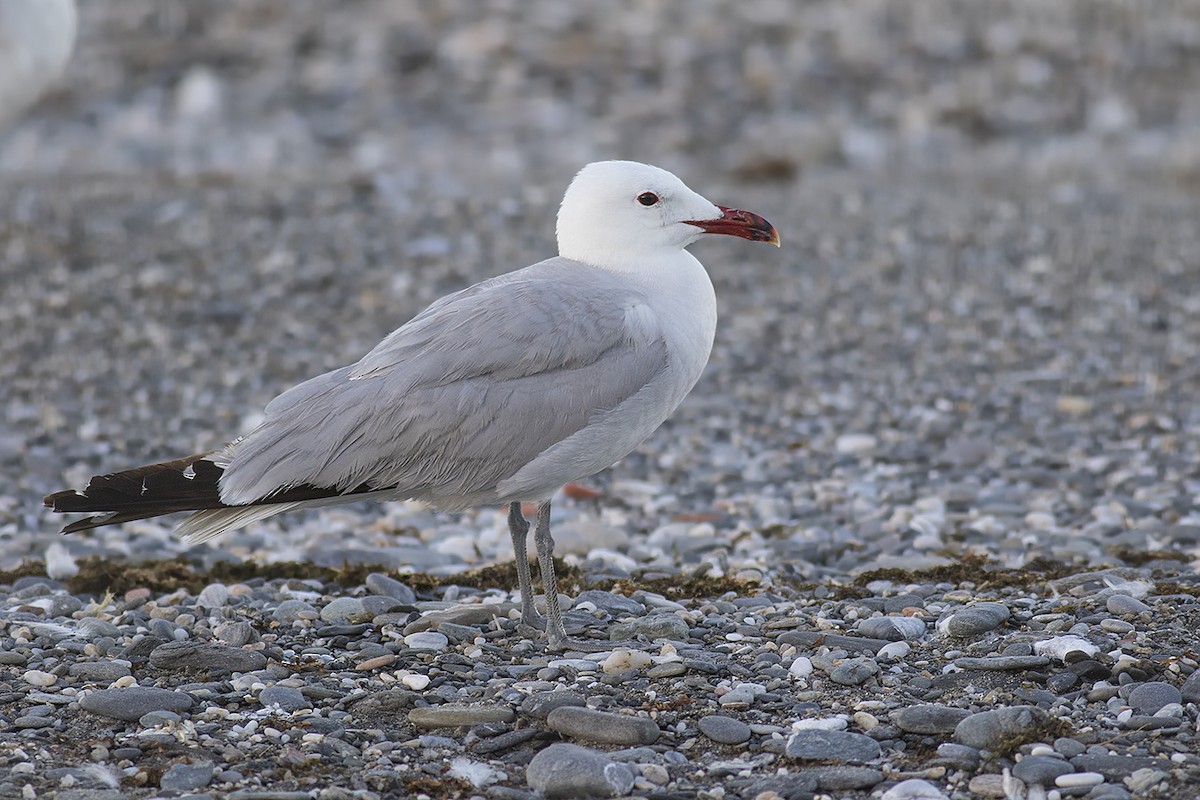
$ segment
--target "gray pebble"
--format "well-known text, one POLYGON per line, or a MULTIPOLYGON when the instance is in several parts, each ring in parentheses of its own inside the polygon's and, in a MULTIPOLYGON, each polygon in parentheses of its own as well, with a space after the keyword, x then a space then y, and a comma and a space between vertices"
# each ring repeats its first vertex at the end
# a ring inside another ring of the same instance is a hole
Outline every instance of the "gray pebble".
POLYGON ((76 662, 69 667, 68 674, 72 677, 91 682, 111 682, 131 674, 129 667, 125 664, 113 661, 98 661, 96 662, 76 662))
POLYGON ((816 780, 819 789, 826 792, 836 792, 872 788, 884 780, 884 775, 882 771, 873 768, 858 766, 831 765, 825 766, 811 767, 804 770, 799 774, 816 780))
POLYGON ((959 769, 972 771, 977 768, 981 757, 978 749, 950 742, 939 744, 937 751, 939 759, 945 762, 950 766, 959 769))
POLYGON ((972 714, 961 721, 956 727, 954 733, 955 741, 978 749, 995 751, 1006 750, 1037 737, 1047 721, 1047 713, 1036 706, 1012 706, 972 714))
POLYGON ((958 611, 945 621, 943 628, 948 635, 958 637, 973 637, 994 630, 1006 621, 1010 615, 1008 608, 1001 604, 981 601, 958 611))
POLYGON ((633 787, 635 777, 632 769, 627 765, 615 762, 600 752, 568 743, 555 743, 539 752, 530 762, 526 770, 526 778, 529 786, 540 792, 547 798, 579 798, 592 797, 603 798, 627 795, 633 787))
POLYGON ((927 735, 942 734, 952 734, 959 722, 971 715, 970 710, 937 704, 920 704, 898 708, 890 712, 889 717, 892 723, 905 732, 927 735))
POLYGON ((646 671, 646 677, 650 679, 658 679, 676 677, 685 674, 688 668, 685 663, 678 661, 671 661, 653 666, 646 671))
POLYGON ((116 637, 121 635, 120 629, 112 622, 94 617, 86 617, 80 620, 76 629, 79 636, 88 640, 92 640, 102 637, 116 637))
POLYGON ((204 788, 211 782, 214 775, 214 764, 208 760, 192 764, 186 764, 178 763, 174 765, 163 774, 160 780, 160 788, 167 790, 186 792, 192 792, 204 788))
POLYGON ((1152 611, 1151 607, 1139 599, 1125 594, 1113 594, 1106 599, 1105 607, 1111 613, 1119 616, 1143 614, 1152 611))
POLYGON ((884 617, 874 617, 863 620, 859 623, 856 629, 862 635, 890 641, 913 641, 921 638, 926 633, 926 625, 924 621, 912 617, 886 616, 884 617))
POLYGON ((1086 751, 1086 747, 1080 742, 1074 739, 1063 737, 1056 739, 1053 746, 1056 752, 1069 759, 1079 755, 1086 751))
POLYGON ((333 600, 323 607, 320 612, 320 617, 322 621, 335 623, 340 622, 347 622, 353 624, 366 622, 373 618, 374 614, 368 612, 359 598, 341 597, 333 600))
POLYGON ((28 656, 19 652, 9 650, 7 651, 0 651, 0 664, 14 666, 25 666, 28 661, 28 656))
POLYGON ((843 661, 831 670, 829 676, 831 681, 840 685, 853 686, 860 686, 879 672, 880 668, 873 658, 858 657, 843 661))
POLYGON ((700 719, 697 724, 698 728, 705 736, 713 741, 721 744, 734 745, 745 743, 751 738, 751 728, 743 722, 734 718, 720 715, 708 715, 700 719))
POLYGON ((256 641, 260 638, 257 631, 248 621, 237 621, 219 625, 214 631, 215 637, 224 644, 232 647, 239 648, 256 641))
POLYGON ((164 710, 183 712, 191 708, 194 701, 190 696, 182 692, 151 687, 132 686, 128 687, 99 690, 91 692, 78 701, 80 708, 95 714, 125 721, 136 721, 149 711, 164 710))
POLYGON ((1119 781, 1139 770, 1146 769, 1158 769, 1167 770, 1171 768, 1169 760, 1150 757, 1085 753, 1070 759, 1072 766, 1079 772, 1094 772, 1103 775, 1106 780, 1119 781))
POLYGON ((550 729, 570 738, 607 744, 626 745, 651 744, 658 739, 660 732, 658 725, 649 718, 600 711, 583 707, 561 706, 551 711, 547 717, 547 724, 550 729))
POLYGON ((1027 670, 1047 666, 1051 660, 1045 656, 1037 656, 1013 655, 1011 656, 977 657, 966 657, 955 659, 954 664, 964 670, 983 670, 1006 671, 1027 670))
POLYGON ((787 741, 785 755, 790 758, 805 760, 824 760, 840 762, 865 762, 880 756, 880 745, 873 739, 864 735, 850 732, 813 729, 795 731, 787 741))
POLYGON ((616 593, 593 589, 581 592, 575 599, 575 605, 585 602, 590 602, 598 608, 615 617, 628 616, 641 616, 646 614, 645 606, 629 597, 616 593))
POLYGON ((284 711, 290 712, 313 707, 312 701, 308 700, 298 688, 275 685, 264 688, 259 695, 259 702, 265 707, 277 705, 284 711))
POLYGON ((12 723, 13 727, 19 729, 38 729, 54 726, 55 720, 48 716, 24 715, 16 718, 12 723))
POLYGON ((443 650, 449 645, 449 638, 444 634, 437 631, 426 631, 406 635, 403 640, 405 645, 414 650, 423 650, 438 651, 443 650))
POLYGON ((261 652, 199 642, 173 642, 161 645, 153 650, 149 657, 150 665, 157 669, 176 671, 195 671, 224 676, 237 672, 242 673, 260 669, 267 665, 267 659, 261 652))
POLYGON ((197 598, 197 605, 203 608, 212 609, 223 607, 228 601, 230 597, 230 591, 226 585, 219 583, 214 583, 208 585, 202 590, 197 598))
POLYGON ((1180 690, 1182 701, 1192 703, 1200 703, 1200 668, 1191 674, 1184 682, 1180 690))
POLYGON ((534 719, 543 720, 556 708, 569 706, 576 707, 586 707, 586 701, 583 696, 573 692, 562 690, 554 690, 531 694, 521 703, 520 710, 522 715, 534 719))
POLYGON ((630 640, 641 636, 652 641, 662 639, 681 641, 688 639, 690 628, 685 620, 673 613, 661 613, 610 625, 610 639, 614 641, 630 640))
POLYGON ((487 704, 447 704, 447 705, 413 708, 408 715, 409 722, 418 728, 429 729, 465 727, 494 722, 510 723, 516 718, 515 711, 506 706, 487 704))
POLYGON ((283 622, 293 622, 300 619, 317 619, 321 613, 312 605, 304 601, 296 599, 288 599, 281 602, 272 613, 273 619, 283 622))
POLYGON ((401 603, 407 605, 413 604, 416 600, 415 592, 405 584, 395 579, 380 573, 370 573, 365 580, 365 586, 372 594, 387 596, 395 599, 401 603))
POLYGON ((1061 775, 1076 771, 1066 759, 1045 755, 1025 756, 1012 767, 1012 774, 1028 785, 1053 786, 1056 778, 1061 775))
POLYGON ((1171 684, 1160 681, 1153 681, 1136 685, 1125 700, 1129 705, 1142 714, 1152 715, 1167 704, 1183 702, 1183 696, 1181 691, 1171 684))

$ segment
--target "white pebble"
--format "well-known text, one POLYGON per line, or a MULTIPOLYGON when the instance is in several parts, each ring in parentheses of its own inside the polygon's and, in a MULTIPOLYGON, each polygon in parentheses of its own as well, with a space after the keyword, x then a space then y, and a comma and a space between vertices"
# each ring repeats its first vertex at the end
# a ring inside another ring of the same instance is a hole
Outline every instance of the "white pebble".
POLYGON ((795 659, 789 668, 789 673, 792 677, 799 678, 804 678, 812 674, 814 668, 810 659, 805 656, 800 656, 795 659))
POLYGON ((409 688, 418 691, 425 689, 430 683, 430 678, 422 674, 408 674, 400 677, 400 682, 409 688))
POLYGON ((24 673, 23 678, 26 683, 36 686, 43 687, 48 687, 54 685, 57 681, 57 676, 40 670, 30 670, 24 673))
POLYGON ((611 653, 607 658, 600 662, 600 666, 606 674, 620 673, 633 669, 643 669, 651 665, 651 655, 641 651, 618 648, 611 653))
POLYGON ((1087 640, 1078 636, 1068 635, 1044 640, 1033 643, 1033 649, 1036 654, 1050 657, 1063 662, 1067 654, 1073 652, 1081 652, 1090 657, 1098 652, 1099 648, 1087 640))
POLYGON ((426 631, 411 634, 404 637, 403 641, 409 648, 421 650, 441 650, 448 646, 449 641, 448 637, 441 633, 434 631, 426 631))
POLYGON ((1055 780, 1056 787, 1065 788, 1069 788, 1086 787, 1098 785, 1104 782, 1104 775, 1094 772, 1082 772, 1080 773, 1071 773, 1058 776, 1055 780))
POLYGON ((835 449, 841 454, 861 454, 875 449, 877 445, 877 440, 875 436, 869 434, 847 433, 836 438, 835 449))

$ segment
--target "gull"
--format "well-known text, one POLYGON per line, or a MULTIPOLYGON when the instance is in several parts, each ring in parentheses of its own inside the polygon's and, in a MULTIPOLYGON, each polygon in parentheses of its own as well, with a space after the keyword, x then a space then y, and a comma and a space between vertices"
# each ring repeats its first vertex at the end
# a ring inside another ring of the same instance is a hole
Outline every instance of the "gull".
POLYGON ((31 105, 61 76, 71 55, 76 37, 77 17, 74 0, 0 0, 0 126, 12 121, 31 105))
POLYGON ((388 336, 358 362, 307 380, 271 401, 259 426, 221 449, 92 478, 83 491, 60 491, 44 498, 55 512, 96 512, 63 528, 66 533, 183 511, 193 512, 176 530, 192 544, 285 511, 360 500, 417 500, 451 513, 484 504, 506 505, 518 573, 523 623, 546 631, 548 647, 560 650, 569 644, 559 608, 550 525, 551 500, 559 488, 613 465, 647 439, 678 406, 698 380, 709 358, 717 321, 715 293, 703 265, 685 249, 705 234, 727 235, 779 245, 777 231, 760 215, 711 203, 666 170, 630 161, 605 161, 584 166, 567 189, 557 219, 558 256, 482 282, 438 300, 388 336), (546 621, 535 612, 526 543, 529 527, 521 503, 537 504, 534 538, 546 602, 546 621))

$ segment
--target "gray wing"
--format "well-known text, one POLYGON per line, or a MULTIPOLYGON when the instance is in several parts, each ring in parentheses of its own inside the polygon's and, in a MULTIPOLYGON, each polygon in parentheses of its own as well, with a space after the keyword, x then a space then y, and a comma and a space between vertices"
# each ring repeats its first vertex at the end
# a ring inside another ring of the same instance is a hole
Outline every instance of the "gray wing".
POLYGON ((284 393, 269 404, 263 424, 227 449, 220 493, 226 503, 250 503, 284 489, 305 484, 342 490, 396 488, 398 494, 420 498, 462 498, 462 506, 485 501, 497 485, 550 447, 635 395, 667 368, 667 348, 656 319, 640 295, 614 275, 558 257, 482 283, 438 301, 388 337, 356 364, 316 377, 284 393))

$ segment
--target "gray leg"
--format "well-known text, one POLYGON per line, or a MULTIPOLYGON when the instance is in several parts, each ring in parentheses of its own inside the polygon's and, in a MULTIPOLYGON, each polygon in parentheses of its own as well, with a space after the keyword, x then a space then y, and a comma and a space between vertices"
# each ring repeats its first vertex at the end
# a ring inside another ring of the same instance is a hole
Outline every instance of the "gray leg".
POLYGON ((511 502, 508 519, 517 568, 522 607, 522 622, 531 626, 540 627, 540 621, 534 607, 534 596, 526 547, 526 537, 530 526, 522 513, 520 502, 511 502))
POLYGON ((538 506, 534 537, 541 573, 547 613, 547 622, 546 629, 549 649, 561 648, 568 641, 558 602, 557 585, 553 561, 554 542, 550 530, 550 501, 546 501, 538 506))

